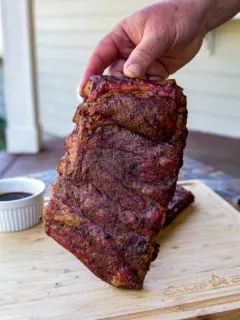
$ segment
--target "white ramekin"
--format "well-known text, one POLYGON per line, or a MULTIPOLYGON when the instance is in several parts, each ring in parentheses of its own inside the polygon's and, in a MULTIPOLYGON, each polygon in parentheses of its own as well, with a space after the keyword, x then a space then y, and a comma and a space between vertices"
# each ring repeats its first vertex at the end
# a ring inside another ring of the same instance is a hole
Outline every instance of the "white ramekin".
POLYGON ((44 192, 45 186, 43 182, 39 180, 27 178, 11 178, 9 179, 4 179, 0 180, 0 193, 13 192, 23 192, 32 193, 33 195, 29 197, 17 200, 11 201, 0 201, 0 232, 7 232, 18 231, 26 229, 32 227, 40 222, 43 208, 44 198, 44 192))

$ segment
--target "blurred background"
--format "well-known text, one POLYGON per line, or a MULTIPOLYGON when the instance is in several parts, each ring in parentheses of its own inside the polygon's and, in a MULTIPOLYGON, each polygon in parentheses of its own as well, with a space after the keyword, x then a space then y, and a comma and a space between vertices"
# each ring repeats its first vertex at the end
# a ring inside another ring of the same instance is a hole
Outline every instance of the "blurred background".
MULTIPOLYGON (((58 160, 64 153, 63 148, 64 138, 73 129, 72 118, 78 103, 77 90, 80 79, 89 56, 97 43, 122 17, 152 2, 144 0, 124 0, 118 1, 102 0, 1 0, 0 54, 1 58, 0 73, 0 177, 7 177, 55 168, 58 160)), ((229 22, 207 35, 200 53, 195 59, 174 76, 187 95, 189 115, 188 126, 190 130, 186 155, 239 177, 240 141, 240 18, 238 14, 229 22)))

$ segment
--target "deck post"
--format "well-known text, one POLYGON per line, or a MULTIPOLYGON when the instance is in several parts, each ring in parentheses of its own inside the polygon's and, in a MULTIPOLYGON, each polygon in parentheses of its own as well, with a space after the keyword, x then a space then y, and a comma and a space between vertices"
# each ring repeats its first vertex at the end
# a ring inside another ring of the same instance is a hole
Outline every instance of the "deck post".
POLYGON ((36 153, 40 150, 41 142, 40 131, 38 117, 36 79, 34 44, 33 19, 32 0, 2 0, 3 47, 4 53, 3 57, 4 77, 4 84, 5 102, 7 126, 6 134, 7 144, 7 151, 11 153, 36 153))

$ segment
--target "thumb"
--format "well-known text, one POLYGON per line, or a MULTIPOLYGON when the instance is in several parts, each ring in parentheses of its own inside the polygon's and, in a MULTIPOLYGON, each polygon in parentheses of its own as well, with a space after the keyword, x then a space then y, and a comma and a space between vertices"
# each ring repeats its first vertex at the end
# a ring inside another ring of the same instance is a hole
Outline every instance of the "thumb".
POLYGON ((133 50, 125 64, 124 67, 123 71, 125 76, 132 78, 139 78, 143 76, 146 72, 149 67, 156 59, 161 57, 166 51, 167 47, 167 45, 163 43, 160 46, 158 41, 152 37, 144 37, 137 47, 133 50))

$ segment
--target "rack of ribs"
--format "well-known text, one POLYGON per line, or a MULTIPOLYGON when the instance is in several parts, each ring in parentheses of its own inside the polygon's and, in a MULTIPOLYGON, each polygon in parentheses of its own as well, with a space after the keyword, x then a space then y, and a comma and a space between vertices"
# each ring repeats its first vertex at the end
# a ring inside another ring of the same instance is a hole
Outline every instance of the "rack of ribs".
POLYGON ((43 216, 46 233, 61 245, 71 252, 98 277, 116 287, 134 289, 142 288, 144 279, 150 267, 151 261, 156 258, 159 246, 158 240, 165 221, 167 208, 174 195, 179 170, 183 162, 183 153, 187 135, 186 122, 187 118, 186 99, 182 89, 172 80, 153 82, 143 80, 121 79, 109 76, 94 76, 89 79, 84 91, 82 104, 78 107, 73 120, 77 125, 65 142, 65 156, 58 164, 58 178, 52 186, 49 205, 45 208, 43 216))

